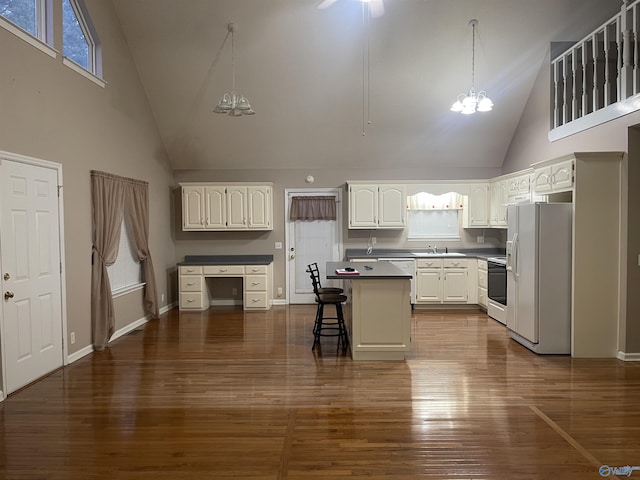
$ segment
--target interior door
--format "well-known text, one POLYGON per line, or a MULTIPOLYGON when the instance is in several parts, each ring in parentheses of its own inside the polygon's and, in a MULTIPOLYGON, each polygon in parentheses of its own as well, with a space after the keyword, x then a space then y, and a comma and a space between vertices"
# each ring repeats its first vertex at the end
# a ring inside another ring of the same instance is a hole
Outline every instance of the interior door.
POLYGON ((3 159, 0 163, 0 258, 2 294, 2 355, 7 393, 14 391, 62 366, 63 362, 62 307, 58 191, 58 172, 53 169, 3 159))
POLYGON ((287 255, 288 267, 287 271, 288 291, 288 304, 311 304, 315 303, 310 276, 306 271, 308 264, 317 263, 320 271, 322 286, 338 286, 338 281, 332 281, 326 280, 325 264, 329 261, 342 261, 342 252, 341 229, 342 222, 341 189, 323 189, 317 190, 305 189, 303 190, 287 190, 286 198, 287 244, 287 255), (336 197, 337 204, 337 219, 333 221, 324 220, 306 221, 289 221, 289 210, 292 196, 314 196, 330 195, 336 197))

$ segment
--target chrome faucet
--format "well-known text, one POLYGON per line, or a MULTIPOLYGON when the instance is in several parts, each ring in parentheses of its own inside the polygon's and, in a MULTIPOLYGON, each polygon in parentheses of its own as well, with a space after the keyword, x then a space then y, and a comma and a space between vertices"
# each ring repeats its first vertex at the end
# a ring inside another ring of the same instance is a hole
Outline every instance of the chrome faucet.
POLYGON ((431 250, 431 253, 436 254, 437 254, 437 246, 433 246, 433 248, 430 244, 427 248, 431 250))

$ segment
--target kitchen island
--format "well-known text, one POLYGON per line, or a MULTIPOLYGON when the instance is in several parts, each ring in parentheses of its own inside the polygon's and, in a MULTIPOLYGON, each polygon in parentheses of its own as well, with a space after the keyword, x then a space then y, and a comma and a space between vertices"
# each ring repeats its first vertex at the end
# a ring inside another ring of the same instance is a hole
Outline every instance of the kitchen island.
POLYGON ((349 298, 345 308, 345 320, 350 340, 352 356, 353 360, 404 360, 406 352, 410 351, 411 325, 410 283, 411 276, 388 262, 381 261, 369 263, 329 262, 326 265, 327 278, 344 280, 344 288, 349 298), (354 268, 359 274, 336 274, 337 269, 354 268))

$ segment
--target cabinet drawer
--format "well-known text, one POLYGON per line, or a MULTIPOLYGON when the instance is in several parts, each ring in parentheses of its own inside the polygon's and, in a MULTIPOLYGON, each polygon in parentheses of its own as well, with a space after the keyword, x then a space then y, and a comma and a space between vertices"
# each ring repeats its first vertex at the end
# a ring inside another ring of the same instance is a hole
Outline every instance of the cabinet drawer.
POLYGON ((422 259, 417 259, 416 263, 416 267, 419 268, 441 268, 443 263, 443 259, 439 258, 434 258, 430 259, 424 258, 422 259))
POLYGON ((481 270, 487 271, 488 269, 487 260, 479 259, 478 260, 478 269, 481 270))
POLYGON ((244 301, 245 309, 258 308, 267 308, 267 292, 246 292, 244 301))
POLYGON ((203 277, 198 275, 180 275, 180 283, 179 287, 181 292, 201 292, 203 283, 203 277))
POLYGON ((198 275, 202 274, 202 267, 200 266, 181 266, 180 265, 179 270, 180 275, 198 275))
POLYGON ((446 258, 442 260, 443 262, 443 267, 446 268, 467 268, 467 259, 462 259, 446 258))
POLYGON ((233 276, 244 276, 244 265, 224 265, 222 266, 203 266, 205 276, 206 275, 210 275, 233 276))
POLYGON ((245 275, 245 291, 266 291, 266 286, 267 280, 265 275, 245 275))
POLYGON ((179 303, 180 309, 196 309, 200 310, 204 309, 203 300, 203 296, 201 292, 187 292, 185 293, 180 293, 179 298, 179 303))
POLYGON ((267 273, 267 266, 263 265, 260 265, 256 266, 245 266, 245 274, 249 275, 254 274, 259 274, 263 275, 267 273))
POLYGON ((488 302, 487 289, 485 288, 479 288, 478 291, 478 304, 486 308, 488 306, 488 302))
POLYGON ((479 270, 478 273, 478 286, 486 289, 488 285, 488 275, 487 271, 483 270, 479 270))

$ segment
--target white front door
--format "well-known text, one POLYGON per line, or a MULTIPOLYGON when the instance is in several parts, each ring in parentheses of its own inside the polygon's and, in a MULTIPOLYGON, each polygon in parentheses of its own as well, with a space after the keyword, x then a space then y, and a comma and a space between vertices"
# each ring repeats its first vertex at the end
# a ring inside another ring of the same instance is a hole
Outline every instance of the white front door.
POLYGON ((322 286, 339 286, 336 282, 325 280, 325 266, 328 261, 342 261, 342 247, 341 232, 342 218, 341 189, 302 189, 300 190, 287 190, 285 195, 286 203, 287 241, 286 241, 288 269, 287 275, 288 289, 288 304, 311 304, 315 303, 310 276, 306 271, 308 264, 317 263, 320 270, 322 286), (289 212, 292 196, 336 196, 337 206, 337 219, 333 221, 324 220, 306 221, 290 221, 289 212))
POLYGON ((61 269, 58 191, 58 173, 56 169, 0 159, 0 283, 2 287, 2 356, 6 393, 11 393, 63 365, 61 269))

